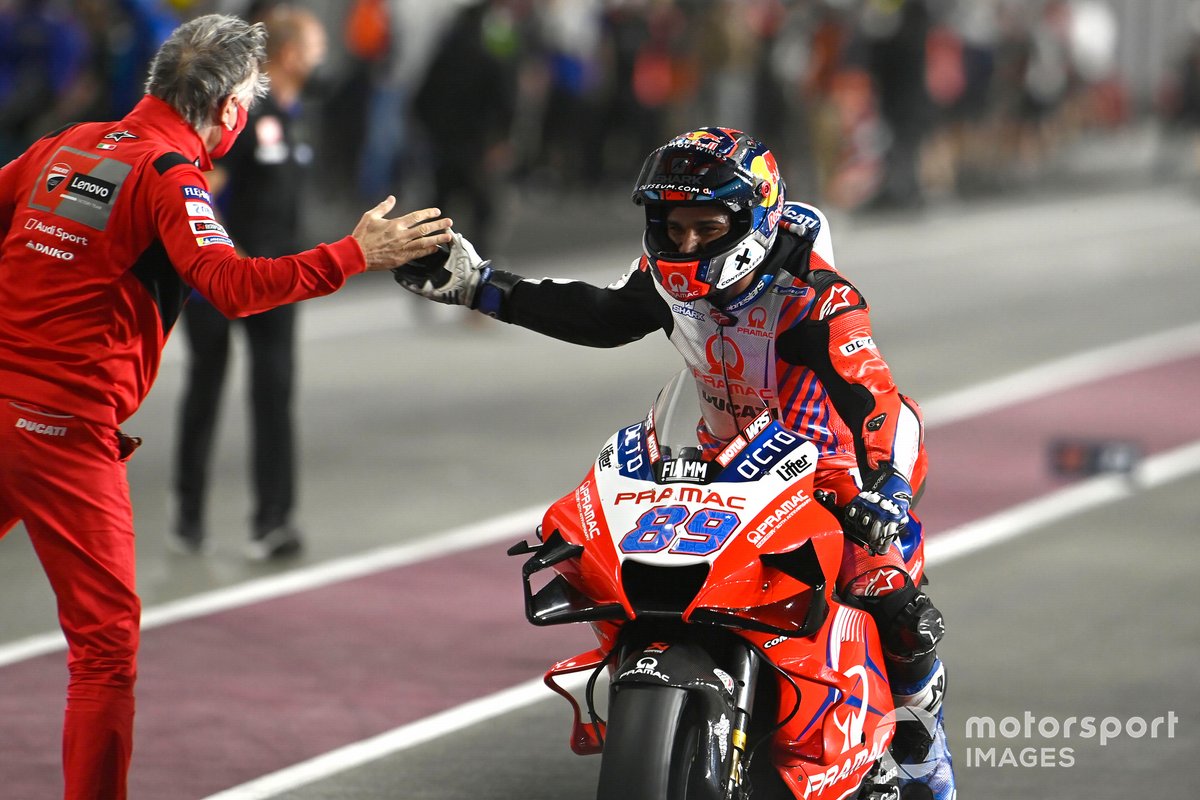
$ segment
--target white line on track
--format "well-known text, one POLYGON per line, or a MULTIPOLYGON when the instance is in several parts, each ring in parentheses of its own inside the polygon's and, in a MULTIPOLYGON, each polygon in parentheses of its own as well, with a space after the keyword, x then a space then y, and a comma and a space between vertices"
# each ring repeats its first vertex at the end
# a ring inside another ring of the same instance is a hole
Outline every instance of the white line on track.
MULTIPOLYGON (((355 555, 197 595, 143 610, 143 630, 215 613, 410 564, 532 532, 549 502, 432 536, 418 542, 379 548, 355 555)), ((1193 324, 1063 358, 921 403, 930 429, 1097 380, 1199 354, 1200 350, 1200 324, 1193 324)), ((66 647, 60 631, 32 636, 0 646, 0 667, 66 647)), ((968 525, 971 535, 985 535, 991 522, 992 518, 968 525)), ((998 516, 1018 515, 1044 501, 1036 500, 998 516)), ((1084 493, 1087 483, 1070 490, 1084 493)))
MULTIPOLYGON (((143 612, 143 630, 224 611, 476 547, 531 532, 548 503, 402 545, 378 549, 275 576, 255 580, 147 609, 143 612)), ((922 403, 929 427, 936 427, 1104 378, 1186 357, 1200 353, 1200 323, 1064 358, 922 403)), ((1073 514, 1130 496, 1141 487, 1151 488, 1200 470, 1200 441, 1147 459, 1133 477, 1102 475, 939 535, 928 547, 928 563, 942 563, 1017 536, 1073 514)), ((214 795, 205 800, 262 800, 319 779, 446 734, 549 696, 538 679, 460 706, 214 795)), ((65 648, 60 632, 29 637, 0 647, 0 667, 65 648)))
MULTIPOLYGON (((944 563, 1032 531, 1055 521, 1132 495, 1138 488, 1152 488, 1200 470, 1200 441, 1148 458, 1133 476, 1102 475, 939 535, 927 544, 927 563, 944 563)), ((539 678, 338 749, 210 796, 203 800, 266 800, 370 762, 428 742, 514 710, 553 697, 539 678)), ((560 681, 565 688, 578 689, 587 681, 586 673, 560 681)))
MULTIPOLYGON (((475 724, 527 706, 552 695, 541 679, 535 679, 333 751, 208 797, 203 800, 264 800, 333 775, 345 770, 436 739, 475 724)), ((559 685, 572 690, 581 688, 589 677, 584 673, 559 679, 559 685)))
MULTIPOLYGON (((522 533, 531 534, 550 503, 546 503, 445 532, 411 543, 374 549, 355 555, 203 593, 143 610, 141 628, 145 630, 225 611, 436 558, 509 538, 517 539, 522 533)), ((0 647, 0 667, 65 648, 65 641, 59 631, 29 637, 0 647)))
POLYGON ((928 427, 943 425, 1076 387, 1089 382, 1163 364, 1200 353, 1200 322, 1066 357, 926 401, 920 402, 928 427))

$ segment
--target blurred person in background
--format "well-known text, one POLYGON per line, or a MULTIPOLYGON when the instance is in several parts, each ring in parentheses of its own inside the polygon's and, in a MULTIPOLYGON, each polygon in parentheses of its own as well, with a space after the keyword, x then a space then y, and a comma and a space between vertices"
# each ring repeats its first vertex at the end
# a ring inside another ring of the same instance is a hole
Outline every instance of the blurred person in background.
POLYGON ((74 117, 78 107, 84 102, 79 91, 91 53, 86 30, 67 3, 42 0, 8 0, 0 3, 0 163, 6 163, 18 155, 34 138, 74 117))
MULTIPOLYGON (((279 2, 248 12, 248 18, 264 22, 268 36, 266 72, 271 89, 249 113, 245 132, 216 166, 211 181, 224 227, 240 252, 253 256, 278 257, 303 248, 302 207, 306 180, 313 158, 301 106, 301 93, 310 76, 324 60, 327 45, 325 31, 319 19, 308 9, 279 2)), ((296 493, 297 472, 293 409, 297 305, 287 304, 237 320, 248 345, 252 434, 250 449, 255 504, 245 554, 253 561, 295 554, 302 548, 302 532, 291 522, 296 493)), ((204 511, 220 404, 228 365, 234 323, 197 293, 182 314, 190 358, 177 431, 175 470, 176 514, 168 540, 177 552, 199 553, 207 543, 204 511)))
POLYGON ((1179 141, 1181 152, 1176 154, 1171 147, 1162 157, 1158 168, 1160 175, 1169 176, 1180 170, 1190 177, 1200 174, 1200 0, 1189 4, 1182 17, 1182 23, 1179 27, 1181 40, 1177 46, 1179 50, 1164 78, 1163 85, 1159 87, 1158 110, 1166 125, 1166 131, 1179 141))
POLYGON ((924 0, 871 0, 863 17, 868 44, 868 62, 877 97, 879 112, 888 134, 882 185, 870 205, 882 209, 906 209, 922 205, 924 201, 920 175, 921 149, 933 121, 933 109, 926 83, 927 45, 932 26, 931 15, 924 0))
POLYGON ((760 37, 757 27, 758 3, 741 0, 718 0, 706 5, 696 19, 694 32, 696 51, 704 66, 696 96, 696 113, 699 118, 720 120, 731 126, 748 127, 755 113, 754 104, 759 86, 755 79, 756 58, 761 48, 760 37))
POLYGON ((497 226, 496 211, 512 161, 511 133, 515 114, 517 78, 512 31, 501 0, 476 0, 462 8, 441 40, 414 100, 414 112, 424 127, 432 157, 433 205, 443 209, 458 221, 459 230, 469 230, 474 238, 491 247, 497 226))
POLYGON ((640 85, 648 61, 643 58, 650 41, 650 31, 645 9, 633 2, 610 3, 604 8, 597 60, 601 76, 596 121, 587 146, 597 156, 597 177, 607 185, 631 158, 653 147, 660 140, 661 111, 670 89, 669 80, 661 82, 664 87, 640 85))
POLYGON ((580 186, 579 176, 600 168, 603 159, 587 145, 596 140, 592 135, 602 78, 597 69, 602 30, 599 0, 550 0, 538 9, 539 57, 542 63, 544 86, 540 94, 538 142, 533 158, 537 178, 557 189, 591 189, 593 185, 580 186))
POLYGON ((460 7, 473 0, 356 0, 351 7, 351 15, 360 14, 356 35, 365 40, 367 31, 385 24, 385 33, 365 49, 371 51, 370 76, 363 138, 356 167, 356 181, 361 197, 374 197, 386 192, 399 194, 408 176, 413 142, 410 119, 413 96, 422 82, 438 43, 460 7))
POLYGON ((158 0, 74 0, 73 5, 90 39, 90 60, 85 81, 83 104, 75 120, 107 120, 124 115, 141 99, 146 69, 161 44, 180 22, 170 6, 158 0))
POLYGON ((574 280, 530 279, 492 268, 461 235, 455 232, 446 267, 449 274, 440 285, 411 272, 397 272, 397 279, 411 291, 438 302, 461 305, 561 340, 596 347, 620 347, 661 329, 671 340, 695 377, 702 412, 701 435, 712 457, 763 409, 740 398, 762 398, 786 427, 804 433, 820 450, 815 486, 840 509, 848 536, 836 587, 874 617, 885 652, 886 667, 896 706, 914 710, 913 719, 900 718, 892 750, 901 767, 902 800, 955 800, 955 780, 943 722, 946 671, 935 649, 944 634, 942 615, 906 570, 900 538, 911 522, 909 511, 923 485, 927 469, 921 414, 915 403, 899 391, 874 340, 866 300, 835 267, 831 234, 823 214, 811 205, 788 203, 774 156, 759 140, 728 128, 703 128, 678 136, 649 155, 636 182, 633 200, 646 209, 643 254, 619 280, 604 288, 574 280))
POLYGON ((240 316, 336 291, 354 273, 390 268, 434 251, 450 222, 430 208, 389 220, 393 197, 365 213, 349 236, 301 253, 276 259, 240 257, 214 214, 204 172, 238 140, 252 105, 266 92, 264 28, 233 17, 207 14, 178 27, 160 48, 151 65, 145 96, 127 116, 114 122, 77 124, 43 136, 0 172, 0 536, 22 521, 57 599, 59 621, 67 642, 69 679, 61 750, 67 800, 125 800, 131 751, 141 606, 136 587, 133 515, 125 464, 141 441, 118 429, 140 406, 157 374, 163 347, 192 286, 228 315, 240 316))

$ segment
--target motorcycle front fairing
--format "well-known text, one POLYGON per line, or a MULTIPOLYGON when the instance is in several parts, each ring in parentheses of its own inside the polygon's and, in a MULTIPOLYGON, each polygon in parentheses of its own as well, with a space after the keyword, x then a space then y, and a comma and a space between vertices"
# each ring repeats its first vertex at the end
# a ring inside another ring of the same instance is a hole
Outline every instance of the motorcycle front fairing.
POLYGON ((697 415, 678 411, 679 381, 666 386, 648 417, 615 433, 605 444, 582 483, 548 510, 540 527, 541 545, 514 551, 534 553, 525 569, 527 617, 537 625, 589 621, 601 642, 598 648, 554 665, 545 680, 576 707, 572 749, 583 754, 602 750, 603 724, 582 725, 577 702, 554 682, 557 675, 608 666, 613 682, 656 682, 700 692, 708 703, 726 703, 728 673, 708 655, 678 648, 670 669, 638 670, 639 661, 660 659, 645 649, 676 642, 628 641, 628 630, 674 621, 729 631, 787 675, 795 693, 779 697, 778 719, 783 720, 774 759, 785 780, 800 797, 809 785, 814 798, 861 780, 892 736, 884 723, 891 706, 878 638, 866 614, 836 602, 832 586, 840 565, 844 538, 837 520, 813 496, 817 448, 766 413, 747 424, 736 438, 715 449, 695 437, 697 415), (556 576, 535 593, 530 587, 530 577, 550 567, 556 576), (662 429, 690 429, 690 440, 662 429))
POLYGON ((841 560, 842 534, 836 519, 814 499, 812 481, 818 455, 814 445, 763 414, 723 450, 701 459, 692 422, 690 444, 660 444, 656 420, 658 404, 647 418, 611 436, 577 489, 550 507, 542 523, 543 542, 526 566, 526 577, 552 565, 558 576, 527 598, 527 615, 534 624, 635 620, 639 617, 673 615, 689 622, 722 625, 790 636, 808 635, 818 628, 828 610, 828 592, 841 560), (790 536, 788 531, 805 531, 802 540, 790 536))

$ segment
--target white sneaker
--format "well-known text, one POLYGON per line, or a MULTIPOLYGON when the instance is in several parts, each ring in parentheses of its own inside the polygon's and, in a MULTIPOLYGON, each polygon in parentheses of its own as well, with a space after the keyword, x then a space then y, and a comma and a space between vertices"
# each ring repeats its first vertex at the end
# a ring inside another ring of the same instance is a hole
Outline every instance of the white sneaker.
POLYGON ((254 561, 262 561, 295 555, 303 549, 303 542, 299 530, 293 526, 285 524, 272 529, 260 535, 256 535, 245 544, 244 553, 247 559, 254 561))

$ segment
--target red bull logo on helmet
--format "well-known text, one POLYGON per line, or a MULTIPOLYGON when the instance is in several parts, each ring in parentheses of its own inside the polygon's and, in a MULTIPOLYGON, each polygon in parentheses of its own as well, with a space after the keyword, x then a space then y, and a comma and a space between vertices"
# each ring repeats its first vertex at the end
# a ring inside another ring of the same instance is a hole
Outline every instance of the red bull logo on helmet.
POLYGON ((730 134, 737 133, 727 129, 712 128, 692 131, 677 137, 667 144, 670 146, 684 147, 702 149, 720 155, 726 155, 735 149, 737 145, 737 137, 730 134))

